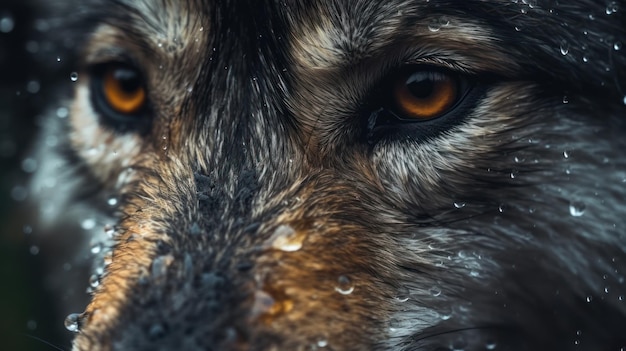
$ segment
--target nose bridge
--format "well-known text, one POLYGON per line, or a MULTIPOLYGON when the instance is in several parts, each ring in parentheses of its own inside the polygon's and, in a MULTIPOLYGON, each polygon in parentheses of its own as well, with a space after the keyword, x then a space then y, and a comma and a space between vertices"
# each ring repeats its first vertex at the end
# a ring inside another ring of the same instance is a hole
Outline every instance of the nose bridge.
MULTIPOLYGON (((122 224, 126 228, 113 252, 113 259, 82 321, 83 327, 75 342, 82 349, 105 350, 127 349, 133 345, 153 344, 156 350, 171 349, 183 340, 190 343, 190 349, 295 349, 304 345, 332 343, 340 349, 351 349, 341 334, 371 332, 371 338, 379 328, 374 321, 354 323, 359 316, 376 307, 385 314, 384 301, 376 298, 387 293, 369 272, 389 257, 374 257, 369 250, 377 245, 375 235, 357 218, 347 217, 366 215, 355 189, 335 174, 321 171, 293 180, 291 184, 260 201, 258 178, 253 171, 240 173, 233 189, 216 183, 209 175, 196 173, 187 186, 160 187, 159 199, 131 213, 122 224)), ((364 346, 371 341, 364 336, 364 346)))

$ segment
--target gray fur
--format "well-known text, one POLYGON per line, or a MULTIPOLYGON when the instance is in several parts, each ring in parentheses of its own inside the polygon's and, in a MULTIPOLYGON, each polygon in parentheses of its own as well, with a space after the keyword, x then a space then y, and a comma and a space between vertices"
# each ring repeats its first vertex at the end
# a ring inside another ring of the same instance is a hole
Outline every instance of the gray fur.
MULTIPOLYGON (((90 213, 116 226, 113 239, 103 239, 113 259, 95 258, 94 268, 102 274, 73 345, 73 350, 288 350, 305 349, 364 350, 616 350, 626 346, 626 155, 624 90, 626 59, 616 43, 626 43, 623 1, 615 2, 619 10, 607 13, 605 4, 588 1, 339 1, 308 2, 95 1, 76 3, 78 15, 58 22, 76 48, 76 60, 83 67, 129 57, 144 73, 152 110, 148 132, 115 131, 102 123, 90 134, 80 124, 92 126, 102 120, 87 98, 78 94, 73 98, 70 118, 51 122, 65 126, 46 131, 66 135, 70 158, 41 147, 41 173, 32 185, 42 202, 51 199, 62 207, 54 222, 42 220, 50 235, 68 235, 61 229, 90 213), (482 88, 455 125, 423 138, 408 131, 373 142, 364 133, 380 83, 398 67, 407 64, 443 67, 468 76, 482 88), (66 192, 39 189, 52 172, 56 161, 76 168, 57 180, 78 193, 86 182, 96 189, 80 202, 68 200, 66 192), (87 152, 105 140, 103 156, 87 152), (118 202, 112 208, 104 205, 111 196, 118 202)), ((89 69, 80 73, 77 90, 88 89, 89 69)), ((92 232, 85 232, 84 243, 95 240, 92 232)))

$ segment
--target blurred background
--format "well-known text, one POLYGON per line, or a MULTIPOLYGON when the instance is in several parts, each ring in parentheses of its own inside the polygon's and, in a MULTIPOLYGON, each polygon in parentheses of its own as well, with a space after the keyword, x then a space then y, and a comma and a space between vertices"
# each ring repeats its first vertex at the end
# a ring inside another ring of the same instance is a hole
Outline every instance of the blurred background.
POLYGON ((44 281, 44 248, 39 247, 33 236, 34 227, 25 208, 29 195, 26 187, 30 174, 35 171, 37 166, 29 156, 32 141, 38 129, 38 121, 47 103, 56 91, 54 82, 58 82, 62 73, 67 70, 66 63, 59 60, 51 43, 42 38, 50 28, 45 21, 38 19, 41 15, 31 1, 17 0, 1 0, 0 5, 0 223, 0 323, 1 350, 69 350, 71 334, 63 327, 63 321, 44 281))

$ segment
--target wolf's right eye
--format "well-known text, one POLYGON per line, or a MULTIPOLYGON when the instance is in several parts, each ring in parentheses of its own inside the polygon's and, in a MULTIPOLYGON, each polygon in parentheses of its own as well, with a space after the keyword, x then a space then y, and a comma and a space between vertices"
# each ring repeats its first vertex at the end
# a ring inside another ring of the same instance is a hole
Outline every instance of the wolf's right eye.
POLYGON ((92 87, 91 85, 92 99, 94 105, 101 115, 101 122, 121 131, 125 131, 147 126, 147 94, 143 78, 140 72, 132 66, 119 63, 110 63, 97 66, 92 70, 92 87))

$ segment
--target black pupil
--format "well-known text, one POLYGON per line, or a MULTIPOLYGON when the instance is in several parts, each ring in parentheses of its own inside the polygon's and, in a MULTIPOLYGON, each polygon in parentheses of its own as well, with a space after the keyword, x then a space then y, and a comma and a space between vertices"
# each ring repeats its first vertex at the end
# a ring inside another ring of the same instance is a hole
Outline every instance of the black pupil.
POLYGON ((421 72, 412 74, 405 82, 407 88, 412 95, 417 98, 422 99, 426 99, 430 97, 434 93, 435 87, 438 81, 442 79, 439 75, 433 72, 421 72))
POLYGON ((139 76, 136 71, 130 69, 124 68, 117 68, 113 73, 113 78, 120 83, 118 84, 124 92, 131 93, 135 92, 141 88, 141 81, 139 76))

